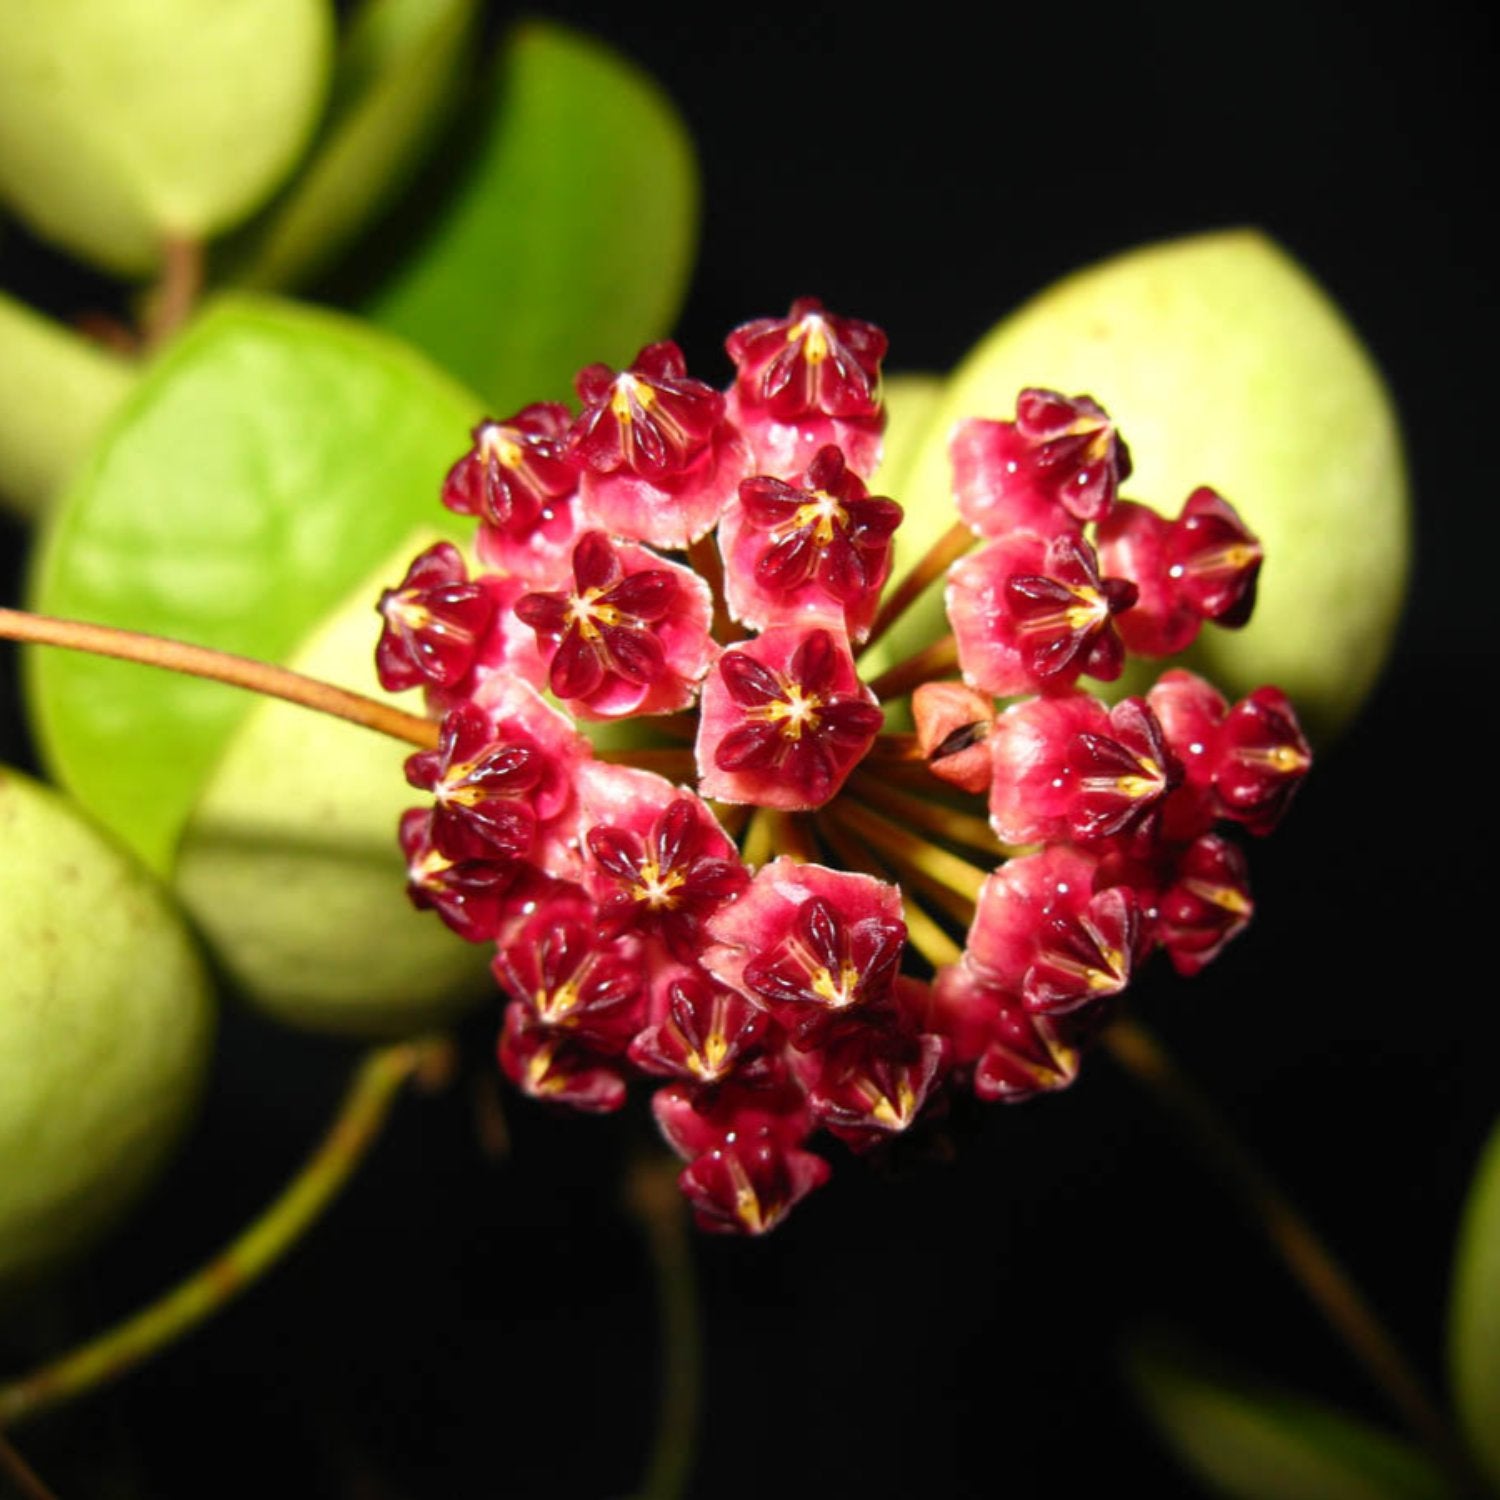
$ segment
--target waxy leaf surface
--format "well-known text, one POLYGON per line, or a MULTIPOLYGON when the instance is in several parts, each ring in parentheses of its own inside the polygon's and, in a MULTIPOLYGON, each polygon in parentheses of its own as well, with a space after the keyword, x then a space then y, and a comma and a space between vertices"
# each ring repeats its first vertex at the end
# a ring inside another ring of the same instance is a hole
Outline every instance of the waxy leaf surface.
POLYGON ((74 0, 11 0, 0 8, 0 193, 35 230, 74 253, 116 272, 145 273, 157 264, 166 236, 203 239, 243 219, 273 191, 303 151, 325 98, 332 52, 333 8, 328 0, 74 0))
POLYGON ((459 96, 476 26, 479 0, 369 0, 353 18, 334 73, 329 115, 298 178, 238 245, 228 275, 236 285, 278 291, 304 284, 332 261, 360 229, 401 191, 459 96))
POLYGON ((1472 1184, 1458 1243, 1450 1317, 1450 1364, 1457 1407, 1476 1455, 1491 1479, 1500 1486, 1500 1129, 1497 1125, 1482 1156, 1472 1184))
MULTIPOLYGON (((41 612, 143 630, 271 661, 283 660, 411 530, 431 523, 441 478, 479 414, 477 401, 398 343, 349 320, 267 300, 237 300, 214 308, 172 348, 128 399, 86 468, 61 502, 34 575, 30 603, 41 612)), ((242 691, 131 664, 57 651, 37 651, 29 661, 30 702, 43 753, 61 781, 160 872, 170 869, 177 838, 206 776, 252 702, 242 691)))
POLYGON ((672 107, 646 77, 598 44, 562 29, 531 21, 514 30, 503 50, 487 99, 470 127, 472 153, 445 208, 414 252, 374 296, 367 310, 375 320, 417 345, 485 396, 494 415, 503 417, 531 401, 568 396, 573 373, 596 360, 623 367, 644 343, 664 336, 677 312, 690 268, 696 221, 696 177, 691 145, 672 107))
POLYGON ((0 769, 0 947, 6 975, 0 987, 0 1284, 27 1278, 86 1246, 144 1188, 180 1136, 196 1104, 207 1070, 214 1018, 206 969, 176 907, 147 871, 57 792, 5 767, 0 769))
POLYGON ((1441 1475, 1408 1444, 1304 1397, 1227 1377, 1168 1345, 1154 1343, 1131 1354, 1127 1371, 1145 1410, 1178 1459, 1212 1492, 1239 1500, 1427 1500, 1440 1500, 1451 1493, 1441 1475))
MULTIPOLYGON (((486 949, 460 942, 432 913, 415 911, 405 896, 405 869, 395 833, 402 810, 429 800, 408 786, 402 766, 412 747, 344 721, 270 699, 258 701, 235 729, 185 827, 173 884, 237 988, 279 1019, 320 1030, 373 1038, 444 1025, 471 999, 493 992, 486 949)), ((431 532, 409 535, 318 627, 288 663, 296 670, 420 713, 420 694, 386 695, 376 679, 372 650, 379 623, 373 602, 435 538, 431 532)))
MULTIPOLYGON (((1390 647, 1406 584, 1409 546, 1407 483, 1396 416, 1375 364, 1328 295, 1279 247, 1259 233, 1242 229, 1147 246, 1077 273, 1039 294, 996 327, 962 362, 948 384, 901 495, 909 519, 897 535, 896 578, 954 519, 948 444, 955 422, 968 417, 1012 420, 1019 390, 1032 385, 1092 396, 1108 410, 1129 447, 1136 468, 1124 493, 1172 516, 1198 485, 1211 485, 1229 500, 1266 547, 1256 614, 1244 631, 1207 628, 1194 649, 1194 663, 1234 699, 1267 682, 1281 686, 1316 732, 1330 732, 1348 719, 1371 688, 1390 647)), ((936 586, 885 643, 872 665, 883 666, 941 634, 941 588, 936 586)))

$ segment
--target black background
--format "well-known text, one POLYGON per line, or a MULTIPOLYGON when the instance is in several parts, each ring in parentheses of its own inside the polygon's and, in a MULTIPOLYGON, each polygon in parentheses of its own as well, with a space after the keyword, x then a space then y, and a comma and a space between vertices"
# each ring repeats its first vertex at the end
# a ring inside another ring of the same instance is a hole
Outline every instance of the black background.
MULTIPOLYGON (((1416 586, 1392 668, 1357 728, 1325 757, 1278 837, 1253 850, 1260 909, 1254 931, 1194 985, 1153 970, 1137 1005, 1327 1234, 1430 1378, 1441 1381, 1447 1270, 1463 1189, 1500 1098, 1489 899, 1493 817, 1491 514, 1495 482, 1493 245, 1481 224, 1494 187, 1484 98, 1494 73, 1494 22, 1475 7, 1405 3, 1372 15, 1330 3, 1205 8, 1171 0, 1158 6, 984 8, 978 21, 930 4, 881 21, 864 5, 783 15, 727 6, 693 15, 600 3, 534 7, 598 33, 653 72, 683 110, 700 147, 706 192, 701 259, 679 334, 693 365, 714 380, 724 331, 807 292, 889 330, 892 369, 946 369, 1004 312, 1060 274, 1140 242, 1206 228, 1255 223, 1299 257, 1345 309, 1388 376, 1406 426, 1416 508, 1416 586)), ((1383 1422, 1388 1413, 1167 1118, 1101 1055, 1069 1095, 957 1120, 958 1155, 887 1176, 840 1157, 833 1182, 765 1243, 697 1240, 708 1360, 695 1496, 1081 1495, 1132 1480, 1166 1495, 1191 1491, 1138 1418, 1118 1375, 1120 1348, 1143 1327, 1166 1323, 1253 1370, 1383 1422)), ((647 1263, 617 1186, 643 1122, 561 1119, 507 1098, 512 1154, 496 1164, 477 1147, 473 1109, 494 1021, 470 1025, 471 1071, 444 1095, 409 1099, 349 1195, 284 1268, 214 1324, 127 1382, 24 1434, 27 1450, 68 1500, 97 1496, 592 1497, 626 1494, 638 1478, 654 1417, 655 1336, 647 1263)), ((194 1264, 267 1198, 318 1130, 349 1061, 346 1048, 279 1032, 231 1011, 203 1127, 159 1193, 81 1277, 36 1310, 36 1336, 52 1341, 119 1314, 194 1264)))

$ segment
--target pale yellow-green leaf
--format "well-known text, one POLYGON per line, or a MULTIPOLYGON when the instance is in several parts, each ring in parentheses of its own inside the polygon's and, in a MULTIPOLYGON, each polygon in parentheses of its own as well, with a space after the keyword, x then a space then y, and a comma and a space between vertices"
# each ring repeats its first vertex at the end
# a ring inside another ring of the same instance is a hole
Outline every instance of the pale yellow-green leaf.
MULTIPOLYGON (((1349 719, 1369 692, 1388 653, 1405 592, 1410 551, 1407 483, 1396 416, 1374 362, 1329 296, 1270 239, 1245 229, 1148 246, 1073 275, 1034 298, 982 340, 956 371, 929 427, 902 499, 912 517, 898 534, 898 572, 954 519, 947 448, 953 426, 963 418, 1010 419, 1018 391, 1029 384, 1092 395, 1110 411, 1130 446, 1136 469, 1124 492, 1174 516, 1193 487, 1211 484, 1233 503, 1266 544, 1256 617, 1242 633, 1207 627, 1193 658, 1234 697, 1268 681, 1285 689, 1315 730, 1327 734, 1349 719)), ((942 632, 941 589, 935 587, 882 648, 882 660, 899 658, 942 632)))
POLYGON ((881 462, 868 484, 871 493, 901 501, 911 468, 918 454, 921 442, 936 411, 944 389, 943 377, 927 374, 904 373, 887 375, 883 382, 883 396, 886 412, 886 425, 883 437, 881 462))
POLYGON ((23 515, 35 514, 64 485, 84 460, 104 423, 128 391, 136 374, 128 362, 0 293, 0 496, 7 507, 23 515))
MULTIPOLYGON (((405 870, 396 835, 400 811, 429 801, 406 784, 401 767, 414 748, 348 723, 278 701, 262 700, 240 724, 189 817, 173 883, 230 975, 256 1005, 291 1024, 368 1037, 390 1036, 444 1024, 480 995, 495 993, 486 973, 487 952, 459 940, 434 913, 414 911, 404 894, 405 870)), ((437 538, 413 535, 324 622, 289 662, 295 670, 420 712, 420 694, 385 695, 374 674, 373 653, 381 624, 374 608, 382 587, 398 583, 411 559, 437 538)))
POLYGON ((1500 1128, 1498 1124, 1484 1151, 1470 1189, 1455 1261, 1449 1332, 1450 1364, 1457 1408, 1476 1455, 1493 1482, 1500 1487, 1500 1128))
POLYGON ((38 233, 97 265, 125 274, 147 273, 157 264, 165 237, 204 239, 238 222, 266 199, 297 161, 316 123, 328 83, 334 15, 329 0, 28 0, 8 0, 0 9, 0 193, 38 233))
POLYGON ((204 967, 180 915, 153 878, 58 794, 12 770, 0 769, 0 946, 6 972, 0 987, 0 1284, 25 1280, 85 1248, 146 1188, 178 1140, 194 1109, 206 1072, 213 1030, 211 995, 204 967))

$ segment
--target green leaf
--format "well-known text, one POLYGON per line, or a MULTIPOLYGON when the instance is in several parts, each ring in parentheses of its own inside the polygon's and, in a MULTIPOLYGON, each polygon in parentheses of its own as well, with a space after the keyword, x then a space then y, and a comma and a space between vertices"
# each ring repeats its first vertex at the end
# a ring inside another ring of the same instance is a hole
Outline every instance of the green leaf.
POLYGON ((25 515, 37 512, 79 468, 110 413, 119 405, 135 378, 135 369, 126 361, 0 294, 0 493, 9 507, 25 515))
MULTIPOLYGON (((478 402, 400 345, 350 320, 268 300, 242 299, 212 308, 169 350, 130 396, 86 468, 59 505, 30 589, 32 605, 43 612, 134 628, 274 661, 283 660, 412 529, 441 522, 438 486, 478 415, 478 402)), ((212 683, 74 653, 37 651, 28 662, 30 705, 44 755, 61 780, 159 872, 169 870, 177 838, 207 775, 250 706, 248 694, 212 683)))
POLYGON ((1143 1407, 1178 1459, 1213 1492, 1240 1500, 1440 1500, 1451 1494, 1441 1474, 1409 1445, 1306 1397, 1229 1377, 1175 1345, 1155 1341, 1131 1351, 1126 1371, 1143 1407))
MULTIPOLYGON (((1313 731, 1327 735, 1349 720, 1372 687, 1392 644, 1409 572, 1409 503, 1398 423, 1379 371, 1330 297, 1280 248, 1260 233, 1239 229, 1147 246, 1076 273, 1037 295, 988 334, 952 375, 899 500, 908 507, 908 520, 896 534, 896 576, 955 520, 948 450, 951 429, 962 418, 1010 419, 1019 390, 1034 384, 1094 396, 1116 418, 1136 465, 1126 493, 1172 515, 1200 483, 1220 489, 1262 539, 1266 553, 1254 619, 1240 632, 1206 627, 1192 661, 1234 699, 1269 681, 1286 690, 1313 731)), ((869 656, 871 671, 902 658, 946 630, 939 583, 869 656)))
MULTIPOLYGON (((405 896, 405 871, 396 833, 401 812, 418 801, 402 774, 409 747, 355 725, 275 700, 261 700, 240 723, 184 830, 174 884, 228 974, 245 994, 280 1020, 315 1029, 369 1037, 397 1035, 445 1025, 474 998, 494 995, 484 949, 459 941, 432 912, 416 912, 405 896)), ((288 663, 296 671, 410 708, 412 699, 383 694, 374 671, 373 647, 380 623, 373 607, 382 587, 399 582, 412 558, 438 538, 430 532, 409 535, 314 633, 288 663)))
POLYGON ((664 335, 677 313, 690 268, 696 216, 696 179, 690 143, 673 109, 648 79, 595 42, 535 21, 517 28, 504 51, 485 114, 474 126, 475 148, 458 191, 408 262, 379 290, 368 307, 374 319, 418 345, 484 395, 491 410, 504 415, 532 401, 565 396, 576 370, 599 359, 621 366, 646 342, 664 335))
POLYGON ((460 91, 461 76, 472 46, 478 0, 369 0, 354 19, 338 61, 329 116, 309 162, 289 190, 237 248, 226 278, 241 286, 277 291, 303 285, 329 264, 370 220, 396 197, 431 144, 460 91))
MULTIPOLYGON (((881 386, 886 416, 880 466, 869 481, 871 494, 896 498, 905 489, 907 478, 918 454, 920 445, 943 397, 944 379, 937 375, 907 373, 886 375, 881 386)), ((899 583, 899 575, 893 575, 892 583, 899 583)))
POLYGON ((330 0, 214 0, 11 0, 0 8, 0 191, 37 232, 98 265, 126 274, 148 271, 157 264, 164 237, 202 239, 236 223, 266 198, 297 161, 314 127, 327 89, 334 20, 330 0))
POLYGON ((1457 1408, 1476 1456, 1492 1480, 1500 1486, 1500 1128, 1498 1124, 1486 1147, 1472 1183, 1458 1241, 1449 1324, 1450 1367, 1457 1408))
POLYGON ((4 767, 0 770, 0 952, 4 953, 5 981, 0 987, 0 1284, 29 1277, 82 1248, 124 1210, 153 1177, 190 1120, 207 1073, 214 1019, 207 973, 182 917, 154 879, 54 791, 4 767))

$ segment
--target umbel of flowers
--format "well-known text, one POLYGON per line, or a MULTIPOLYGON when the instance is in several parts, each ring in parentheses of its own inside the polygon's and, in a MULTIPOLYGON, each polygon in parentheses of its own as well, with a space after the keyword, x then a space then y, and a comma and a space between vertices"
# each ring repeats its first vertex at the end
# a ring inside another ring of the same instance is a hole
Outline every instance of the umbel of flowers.
POLYGON ((494 946, 493 973, 509 1000, 498 1050, 503 1072, 527 1095, 591 1112, 618 1109, 632 1077, 653 1081, 659 1127, 686 1164, 679 1181, 705 1229, 762 1233, 831 1173, 819 1133, 861 1153, 913 1128, 953 1089, 1010 1102, 1067 1086, 1143 960, 1160 948, 1181 974, 1196 974, 1245 926, 1252 912, 1244 855, 1225 825, 1264 835, 1279 818, 1311 759, 1289 703, 1270 686, 1231 706, 1209 683, 1179 670, 1111 708, 1079 687, 1078 678, 1117 679, 1129 653, 1162 657, 1185 647, 1207 620, 1234 627, 1249 618, 1262 553, 1228 501, 1200 487, 1172 519, 1117 495, 1131 461, 1106 412, 1089 397, 1023 390, 1013 420, 967 420, 952 436, 954 492, 961 525, 885 599, 900 505, 866 490, 880 454, 882 332, 805 300, 728 336, 736 377, 726 393, 691 378, 674 343, 651 345, 622 373, 597 364, 578 375, 579 413, 545 402, 481 426, 445 481, 443 504, 478 521, 471 562, 446 542, 428 549, 380 600, 379 673, 388 690, 421 687, 441 724, 439 748, 410 757, 407 779, 432 799, 400 822, 411 896, 469 941, 494 946), (859 655, 948 564, 949 636, 867 683, 859 655), (579 725, 629 721, 627 748, 598 749, 579 725), (916 734, 886 733, 883 706, 909 695, 916 734))

